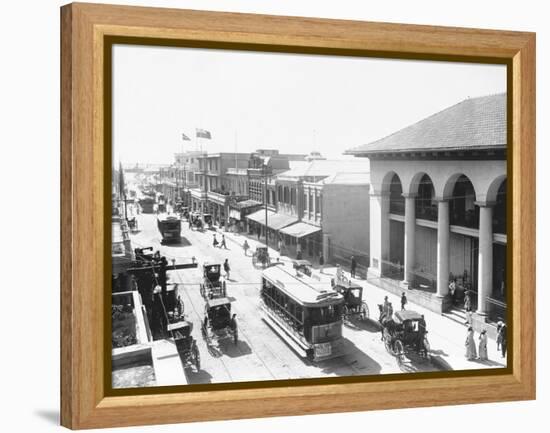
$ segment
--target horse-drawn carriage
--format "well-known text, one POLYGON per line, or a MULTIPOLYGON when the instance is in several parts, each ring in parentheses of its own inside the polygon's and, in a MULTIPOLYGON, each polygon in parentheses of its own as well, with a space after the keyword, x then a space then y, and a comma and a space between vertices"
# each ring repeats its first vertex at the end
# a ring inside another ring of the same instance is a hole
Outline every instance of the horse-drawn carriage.
POLYGON ((252 262, 254 266, 257 266, 259 262, 263 267, 266 267, 270 265, 271 261, 268 250, 268 248, 263 246, 258 246, 252 256, 252 262))
POLYGON ((181 359, 185 366, 194 365, 198 372, 200 369, 200 355, 198 347, 195 340, 191 335, 193 327, 191 322, 184 320, 167 325, 167 329, 174 339, 177 351, 181 359))
POLYGON ((128 227, 131 232, 136 232, 138 229, 138 222, 136 217, 134 216, 135 217, 127 218, 127 223, 128 227))
POLYGON ((369 319, 370 315, 368 305, 363 299, 363 287, 349 279, 344 277, 337 279, 334 283, 334 290, 341 294, 344 298, 344 302, 343 315, 344 319, 358 318, 363 321, 369 319))
POLYGON ((228 338, 232 338, 234 343, 237 344, 238 340, 238 329, 235 314, 231 314, 231 301, 225 297, 220 298, 207 299, 205 307, 205 316, 202 325, 202 333, 208 345, 212 345, 212 342, 228 338))
POLYGON ((399 364, 403 363, 407 354, 413 352, 423 357, 430 358, 430 346, 427 337, 426 323, 423 316, 414 311, 408 310, 394 312, 393 317, 386 315, 381 315, 382 335, 387 351, 396 357, 399 364))
POLYGON ((221 264, 203 263, 203 281, 200 285, 200 292, 204 299, 210 299, 224 297, 226 296, 226 282, 221 275, 221 264))
POLYGON ((304 274, 308 276, 312 276, 312 263, 307 260, 293 260, 292 263, 295 270, 304 274))

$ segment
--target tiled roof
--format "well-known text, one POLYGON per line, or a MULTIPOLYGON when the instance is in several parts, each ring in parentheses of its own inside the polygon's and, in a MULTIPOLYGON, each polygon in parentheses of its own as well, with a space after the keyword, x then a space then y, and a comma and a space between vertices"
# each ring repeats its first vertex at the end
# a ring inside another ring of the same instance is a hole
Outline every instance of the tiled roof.
POLYGON ((506 93, 467 99, 388 136, 370 143, 349 150, 345 153, 356 155, 372 153, 410 151, 416 150, 423 151, 428 150, 433 151, 501 147, 506 147, 506 134, 507 130, 506 119, 506 93))
POLYGON ((366 172, 341 172, 333 175, 319 182, 326 185, 368 185, 370 182, 370 173, 366 172))

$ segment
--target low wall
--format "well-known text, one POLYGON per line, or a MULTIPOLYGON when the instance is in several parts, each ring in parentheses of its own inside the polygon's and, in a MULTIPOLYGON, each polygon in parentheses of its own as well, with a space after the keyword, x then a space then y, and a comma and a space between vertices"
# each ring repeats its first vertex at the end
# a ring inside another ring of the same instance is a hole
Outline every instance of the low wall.
POLYGON ((112 370, 134 367, 140 365, 153 365, 151 347, 148 345, 137 344, 121 348, 112 349, 112 370))
MULTIPOLYGON (((426 292, 420 290, 403 288, 398 281, 386 278, 368 274, 368 281, 397 296, 401 296, 402 293, 405 292, 409 302, 416 304, 429 310, 441 314, 449 310, 451 305, 450 299, 448 296, 440 297, 432 293, 426 292)), ((394 310, 400 308, 400 306, 394 306, 394 310)))

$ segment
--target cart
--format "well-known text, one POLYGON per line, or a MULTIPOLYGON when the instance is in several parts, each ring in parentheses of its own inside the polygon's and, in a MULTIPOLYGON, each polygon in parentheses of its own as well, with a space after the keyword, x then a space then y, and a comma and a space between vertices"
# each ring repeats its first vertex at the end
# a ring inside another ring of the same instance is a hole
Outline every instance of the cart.
POLYGON ((312 276, 312 263, 307 260, 294 260, 292 261, 293 267, 294 269, 308 276, 312 276))
POLYGON ((427 335, 426 325, 423 316, 416 312, 411 310, 403 310, 395 313, 392 318, 385 319, 382 323, 383 328, 382 333, 385 346, 388 352, 397 358, 398 363, 402 364, 405 360, 406 355, 412 352, 429 359, 430 357, 430 347, 427 335))
POLYGON ((191 335, 193 327, 192 323, 184 320, 175 323, 169 324, 167 328, 169 332, 173 336, 177 351, 184 366, 194 365, 196 370, 200 371, 200 355, 198 347, 195 340, 191 335))
POLYGON ((344 304, 343 315, 345 321, 347 319, 358 318, 363 321, 367 320, 371 317, 367 303, 363 299, 363 287, 349 279, 344 279, 335 280, 334 290, 343 295, 344 299, 344 304))
POLYGON ((269 256, 268 248, 263 246, 258 246, 252 256, 252 262, 254 266, 257 266, 259 262, 264 268, 270 265, 271 261, 270 257, 269 256))
POLYGON ((204 299, 212 299, 226 296, 226 282, 221 275, 221 264, 203 263, 203 281, 200 285, 200 293, 204 299))
POLYGON ((202 325, 202 335, 208 345, 212 345, 214 342, 218 342, 223 339, 231 338, 236 345, 238 341, 238 329, 237 322, 235 318, 235 314, 231 314, 231 302, 228 298, 224 297, 223 298, 209 299, 206 302, 204 319, 202 325))

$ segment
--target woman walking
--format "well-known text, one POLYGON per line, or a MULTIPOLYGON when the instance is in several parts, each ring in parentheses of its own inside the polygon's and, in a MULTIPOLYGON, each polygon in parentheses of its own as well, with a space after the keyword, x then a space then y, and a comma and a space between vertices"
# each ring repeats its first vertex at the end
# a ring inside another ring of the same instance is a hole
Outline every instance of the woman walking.
POLYGON ((479 351, 479 359, 483 361, 484 361, 488 360, 487 345, 487 335, 486 330, 482 330, 480 335, 479 338, 479 347, 478 345, 479 351))
POLYGON ((250 248, 248 243, 246 239, 245 240, 243 244, 244 255, 247 256, 247 252, 249 248, 250 248))
POLYGON ((465 341, 466 351, 466 358, 469 360, 475 360, 477 357, 476 347, 474 339, 474 332, 472 327, 469 327, 467 332, 466 343, 465 341))

